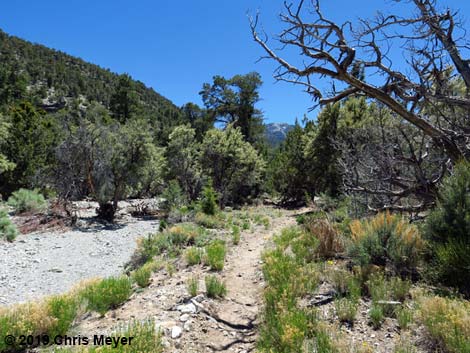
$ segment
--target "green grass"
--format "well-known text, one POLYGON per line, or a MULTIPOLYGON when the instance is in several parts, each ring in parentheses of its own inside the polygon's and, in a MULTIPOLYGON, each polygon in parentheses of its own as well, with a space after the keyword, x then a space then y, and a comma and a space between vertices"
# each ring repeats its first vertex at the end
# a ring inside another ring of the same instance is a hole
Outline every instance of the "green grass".
POLYGON ((384 320, 384 314, 382 306, 374 304, 370 307, 369 313, 370 323, 374 329, 378 329, 381 327, 384 320))
POLYGON ((79 305, 77 298, 71 295, 59 295, 48 298, 47 302, 47 306, 49 315, 55 319, 53 325, 48 331, 49 336, 53 337, 57 335, 62 335, 66 334, 74 321, 76 317, 79 305))
POLYGON ((398 322, 398 324, 401 330, 405 330, 409 328, 410 325, 413 321, 413 310, 408 308, 404 306, 400 307, 395 310, 395 316, 398 322))
POLYGON ((192 277, 187 280, 187 285, 188 293, 189 293, 191 297, 195 297, 197 295, 199 288, 199 278, 195 276, 192 277))
POLYGON ((336 315, 337 315, 340 322, 346 322, 350 324, 353 324, 356 317, 358 306, 357 302, 353 300, 346 298, 342 298, 335 301, 335 309, 336 315))
POLYGON ((232 241, 234 245, 238 245, 240 241, 240 229, 237 225, 233 225, 232 228, 232 241))
POLYGON ((139 287, 144 288, 150 285, 150 278, 153 271, 155 265, 153 262, 149 262, 144 265, 140 268, 136 270, 132 273, 132 278, 134 282, 138 284, 139 287))
POLYGON ((210 267, 211 270, 220 271, 224 268, 225 259, 226 253, 226 247, 225 242, 219 240, 215 240, 209 244, 206 248, 206 259, 207 263, 210 267))
POLYGON ((119 277, 112 277, 104 279, 84 289, 81 295, 86 301, 88 310, 96 311, 103 316, 108 310, 115 308, 127 300, 132 293, 132 284, 130 279, 126 276, 121 276, 119 277))
POLYGON ((223 298, 227 294, 227 290, 225 284, 214 275, 209 275, 205 277, 205 283, 207 296, 210 298, 223 298))
POLYGON ((201 263, 203 258, 203 254, 204 254, 202 249, 197 247, 190 247, 186 249, 184 256, 186 261, 189 266, 192 266, 197 265, 201 263))

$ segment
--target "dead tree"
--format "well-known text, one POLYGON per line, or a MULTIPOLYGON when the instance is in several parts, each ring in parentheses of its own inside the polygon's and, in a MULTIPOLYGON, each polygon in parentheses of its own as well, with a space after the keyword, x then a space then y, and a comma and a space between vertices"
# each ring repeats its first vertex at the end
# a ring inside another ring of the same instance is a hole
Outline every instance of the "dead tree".
MULTIPOLYGON (((441 177, 455 163, 470 156, 470 118, 468 112, 470 108, 470 61, 463 58, 462 51, 466 49, 462 28, 456 19, 456 14, 447 9, 440 12, 435 0, 395 0, 395 2, 412 5, 416 13, 407 17, 379 13, 374 19, 360 19, 355 23, 349 22, 338 24, 323 15, 319 0, 300 0, 297 5, 285 3, 285 13, 280 16, 286 27, 277 38, 284 48, 297 49, 300 57, 287 59, 267 44, 267 36, 258 32, 258 16, 250 19, 253 38, 266 52, 266 57, 274 60, 280 65, 275 73, 275 79, 301 85, 321 105, 342 101, 350 97, 364 96, 368 99, 388 108, 404 128, 401 141, 407 144, 408 157, 398 151, 389 162, 397 166, 397 159, 407 160, 416 170, 414 181, 401 184, 397 183, 388 192, 405 195, 432 190, 441 177), (434 163, 439 163, 438 174, 433 173, 431 178, 419 178, 419 166, 429 155, 429 147, 438 150, 444 158, 435 158, 434 163), (390 58, 390 51, 399 49, 405 52, 406 70, 398 70, 390 58), (416 129, 422 137, 422 141, 409 140, 409 127, 416 129), (321 81, 330 80, 332 84, 331 90, 321 90, 321 81), (364 68, 365 75, 359 78, 356 72, 358 66, 364 68), (456 94, 454 88, 457 83, 463 86, 462 94, 456 94), (419 149, 415 146, 428 146, 419 149)), ((396 150, 405 147, 401 142, 391 147, 396 150)), ((381 190, 366 190, 362 190, 375 193, 381 190)))

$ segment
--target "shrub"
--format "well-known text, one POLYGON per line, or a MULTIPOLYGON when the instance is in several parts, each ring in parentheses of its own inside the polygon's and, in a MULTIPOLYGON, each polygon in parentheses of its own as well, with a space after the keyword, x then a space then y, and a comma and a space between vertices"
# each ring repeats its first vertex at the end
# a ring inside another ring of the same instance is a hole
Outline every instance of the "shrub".
POLYGON ((47 207, 47 203, 43 195, 36 190, 19 189, 19 190, 12 193, 8 200, 8 205, 14 208, 16 213, 31 212, 40 212, 45 211, 47 207))
POLYGON ((404 306, 397 308, 395 311, 395 316, 398 322, 398 324, 401 330, 406 330, 410 325, 413 321, 413 310, 410 309, 405 306, 404 306))
POLYGON ((463 293, 470 296, 470 203, 470 162, 457 164, 454 171, 454 175, 445 179, 439 192, 440 196, 436 207, 430 214, 427 219, 425 227, 425 235, 430 241, 433 254, 432 269, 435 274, 437 280, 444 284, 456 287, 463 293))
POLYGON ((187 283, 187 288, 189 293, 191 297, 195 297, 197 294, 199 287, 199 278, 194 276, 190 278, 189 279, 187 283))
POLYGON ((16 226, 12 223, 8 216, 8 214, 5 210, 1 209, 0 210, 0 238, 3 237, 8 241, 11 242, 15 239, 18 233, 16 226))
POLYGON ((132 322, 111 335, 111 337, 133 337, 133 338, 130 344, 119 344, 116 346, 112 345, 92 346, 80 351, 82 353, 138 353, 144 352, 163 353, 164 349, 161 338, 161 333, 155 329, 155 323, 151 320, 147 320, 145 321, 136 321, 132 322))
POLYGON ((343 242, 336 228, 331 224, 327 218, 316 218, 310 217, 305 220, 304 226, 307 231, 313 235, 319 240, 318 244, 316 248, 316 252, 320 258, 330 258, 335 256, 339 253, 342 253, 344 250, 343 242))
POLYGON ((234 225, 232 227, 232 240, 234 245, 238 245, 240 241, 240 228, 238 226, 234 225))
POLYGON ((55 319, 54 324, 49 328, 48 333, 49 337, 54 337, 57 335, 62 335, 66 334, 76 317, 79 304, 77 298, 71 295, 59 295, 48 298, 47 303, 48 311, 49 315, 55 319))
POLYGON ((127 276, 122 276, 120 277, 112 277, 104 279, 85 288, 81 294, 82 298, 86 300, 88 309, 95 311, 103 315, 110 309, 114 308, 126 301, 132 293, 132 284, 130 280, 127 276))
POLYGON ((361 290, 360 285, 356 278, 349 271, 338 269, 336 269, 329 272, 328 275, 330 281, 337 295, 341 297, 348 295, 352 298, 359 298, 361 290))
POLYGON ((185 259, 188 265, 191 266, 199 264, 202 262, 203 254, 203 250, 197 247, 189 247, 185 252, 185 259))
POLYGON ((420 320, 427 330, 431 339, 450 353, 470 353, 470 303, 466 301, 449 299, 437 297, 425 297, 420 300, 420 320))
POLYGON ((415 346, 410 342, 408 338, 405 338, 401 337, 399 341, 397 343, 394 348, 394 352, 392 353, 417 353, 417 350, 415 346))
POLYGON ((207 296, 210 298, 225 297, 227 290, 225 284, 217 278, 218 277, 214 275, 210 275, 205 277, 205 281, 207 296))
POLYGON ((154 265, 152 262, 148 262, 141 267, 135 270, 132 275, 132 279, 133 279, 135 283, 137 283, 139 287, 143 288, 147 287, 150 283, 150 278, 153 271, 154 265))
POLYGON ((356 301, 349 299, 345 298, 341 298, 341 299, 335 301, 335 308, 336 314, 341 322, 346 322, 352 325, 354 321, 356 316, 358 305, 356 301))
POLYGON ((199 225, 206 228, 211 229, 220 229, 224 227, 223 221, 215 215, 207 215, 201 212, 197 212, 195 216, 194 222, 199 225))
MULTIPOLYGON (((17 338, 21 335, 29 336, 28 335, 36 336, 47 333, 49 329, 53 326, 56 319, 49 315, 47 306, 42 303, 33 303, 22 304, 9 308, 0 308, 0 331, 2 335, 11 335, 17 338)), ((11 346, 7 345, 3 338, 0 341, 0 352, 7 352, 12 350, 16 351, 20 351, 25 348, 18 345, 19 341, 17 340, 15 345, 11 346)))
POLYGON ((390 264, 394 272, 398 274, 405 275, 415 274, 419 263, 421 259, 421 255, 424 247, 424 243, 416 226, 411 225, 398 215, 393 215, 388 212, 376 215, 372 220, 360 221, 353 221, 350 226, 352 239, 353 244, 350 249, 350 254, 357 263, 362 266, 372 265, 383 266, 390 264))
POLYGON ((407 280, 404 280, 398 277, 392 277, 388 282, 393 300, 404 302, 408 295, 411 287, 411 282, 407 280))
POLYGON ((370 309, 369 312, 370 322, 372 325, 374 329, 379 329, 381 326, 384 320, 384 314, 383 309, 381 306, 373 304, 370 309))
POLYGON ((173 210, 181 207, 187 203, 185 196, 179 184, 176 180, 171 180, 166 187, 161 195, 164 200, 162 207, 163 210, 168 213, 173 210))
POLYGON ((206 256, 207 264, 210 266, 211 270, 221 271, 223 269, 225 260, 226 251, 226 247, 224 242, 220 240, 215 240, 209 244, 206 248, 206 256))
POLYGON ((217 195, 212 186, 212 185, 211 181, 207 186, 204 187, 203 191, 203 195, 201 201, 201 209, 204 214, 209 215, 214 215, 216 214, 218 209, 217 202, 217 195))

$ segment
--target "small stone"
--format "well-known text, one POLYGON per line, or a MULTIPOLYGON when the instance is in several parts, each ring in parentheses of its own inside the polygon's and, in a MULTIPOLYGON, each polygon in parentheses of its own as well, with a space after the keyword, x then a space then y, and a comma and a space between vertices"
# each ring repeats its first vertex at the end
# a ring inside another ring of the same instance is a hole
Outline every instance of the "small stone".
POLYGON ((184 305, 180 305, 175 309, 183 313, 188 313, 186 314, 192 313, 196 313, 197 311, 197 309, 195 305, 191 303, 190 304, 184 305))
POLYGON ((179 319, 181 322, 185 322, 189 320, 189 318, 190 318, 188 314, 184 314, 182 315, 181 315, 179 319))
POLYGON ((191 330, 192 326, 192 322, 189 320, 185 322, 183 326, 184 330, 188 332, 189 331, 191 330))
POLYGON ((180 337, 181 337, 182 333, 182 328, 178 326, 173 326, 171 330, 171 337, 172 339, 176 339, 180 337))

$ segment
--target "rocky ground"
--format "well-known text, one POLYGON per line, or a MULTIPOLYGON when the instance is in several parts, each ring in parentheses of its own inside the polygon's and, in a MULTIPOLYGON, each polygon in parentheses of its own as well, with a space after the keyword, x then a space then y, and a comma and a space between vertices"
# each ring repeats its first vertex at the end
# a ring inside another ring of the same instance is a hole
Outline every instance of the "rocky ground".
POLYGON ((257 333, 255 327, 259 320, 258 313, 262 304, 263 277, 261 271, 261 254, 272 236, 283 228, 295 224, 295 218, 291 212, 283 212, 282 216, 272 220, 271 226, 267 230, 262 226, 256 226, 250 231, 243 232, 240 243, 229 250, 224 269, 219 276, 225 281, 228 292, 226 298, 213 300, 204 296, 204 276, 211 272, 204 266, 186 267, 183 262, 176 263, 177 271, 171 275, 165 271, 160 271, 153 276, 151 285, 140 293, 134 293, 130 300, 121 307, 106 314, 104 319, 95 314, 83 319, 71 334, 75 335, 90 336, 109 333, 135 319, 139 320, 152 319, 158 328, 164 333, 163 342, 167 352, 177 353, 214 352, 235 352, 246 353, 254 350, 257 333), (189 278, 197 275, 200 280, 200 294, 194 298, 189 297, 186 285, 189 278))
POLYGON ((51 294, 65 292, 82 280, 94 277, 106 277, 122 273, 124 264, 128 261, 136 246, 136 239, 158 229, 158 220, 146 220, 124 216, 114 225, 106 225, 88 220, 81 219, 77 228, 32 233, 21 235, 12 243, 0 240, 0 306, 36 299, 51 294))

